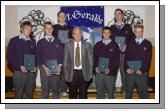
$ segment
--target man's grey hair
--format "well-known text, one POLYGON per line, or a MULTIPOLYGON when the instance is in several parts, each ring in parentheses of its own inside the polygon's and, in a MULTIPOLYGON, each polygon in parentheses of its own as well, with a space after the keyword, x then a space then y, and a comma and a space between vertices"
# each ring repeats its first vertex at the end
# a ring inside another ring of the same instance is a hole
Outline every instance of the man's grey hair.
POLYGON ((72 33, 76 30, 80 30, 82 34, 82 29, 79 27, 74 27, 72 33))

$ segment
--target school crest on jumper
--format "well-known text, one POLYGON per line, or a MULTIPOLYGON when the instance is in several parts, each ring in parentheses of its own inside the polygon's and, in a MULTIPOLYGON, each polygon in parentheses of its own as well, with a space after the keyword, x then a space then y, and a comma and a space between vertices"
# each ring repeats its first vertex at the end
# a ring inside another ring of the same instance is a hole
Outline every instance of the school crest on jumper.
POLYGON ((56 45, 56 48, 60 47, 58 46, 60 45, 56 45))
POLYGON ((34 48, 34 45, 31 45, 31 48, 34 48))
POLYGON ((128 29, 126 32, 125 30, 125 35, 129 34, 128 33, 128 29))
POLYGON ((145 52, 147 49, 145 46, 144 48, 143 48, 145 52))
POLYGON ((111 52, 114 50, 111 48, 108 50, 111 52))

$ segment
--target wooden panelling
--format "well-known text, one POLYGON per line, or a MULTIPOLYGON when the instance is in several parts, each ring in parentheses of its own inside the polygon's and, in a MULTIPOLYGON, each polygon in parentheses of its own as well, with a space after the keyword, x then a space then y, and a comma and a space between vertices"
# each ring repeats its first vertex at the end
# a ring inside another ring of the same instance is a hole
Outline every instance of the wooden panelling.
POLYGON ((155 77, 155 46, 153 46, 152 49, 152 59, 150 68, 149 73, 149 77, 155 77))

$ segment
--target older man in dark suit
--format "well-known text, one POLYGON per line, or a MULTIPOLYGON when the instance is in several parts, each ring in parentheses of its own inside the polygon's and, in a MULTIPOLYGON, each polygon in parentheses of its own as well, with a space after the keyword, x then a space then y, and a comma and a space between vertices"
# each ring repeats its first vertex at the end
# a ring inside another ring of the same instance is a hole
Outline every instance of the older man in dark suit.
POLYGON ((88 84, 92 77, 93 69, 93 63, 92 48, 90 44, 84 41, 82 41, 82 32, 80 28, 77 27, 73 29, 72 35, 74 40, 71 40, 65 44, 65 50, 64 63, 64 67, 65 79, 69 84, 69 98, 72 99, 77 99, 78 90, 79 88, 79 99, 85 99, 87 98, 87 94, 88 84))

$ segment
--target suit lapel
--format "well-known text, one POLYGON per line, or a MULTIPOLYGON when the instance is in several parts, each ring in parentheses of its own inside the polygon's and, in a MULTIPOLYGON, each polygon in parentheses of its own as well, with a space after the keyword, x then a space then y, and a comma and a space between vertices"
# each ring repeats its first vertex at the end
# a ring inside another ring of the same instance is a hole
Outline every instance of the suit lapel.
POLYGON ((74 41, 71 41, 70 47, 70 51, 71 55, 70 53, 72 61, 72 66, 74 63, 74 41))

